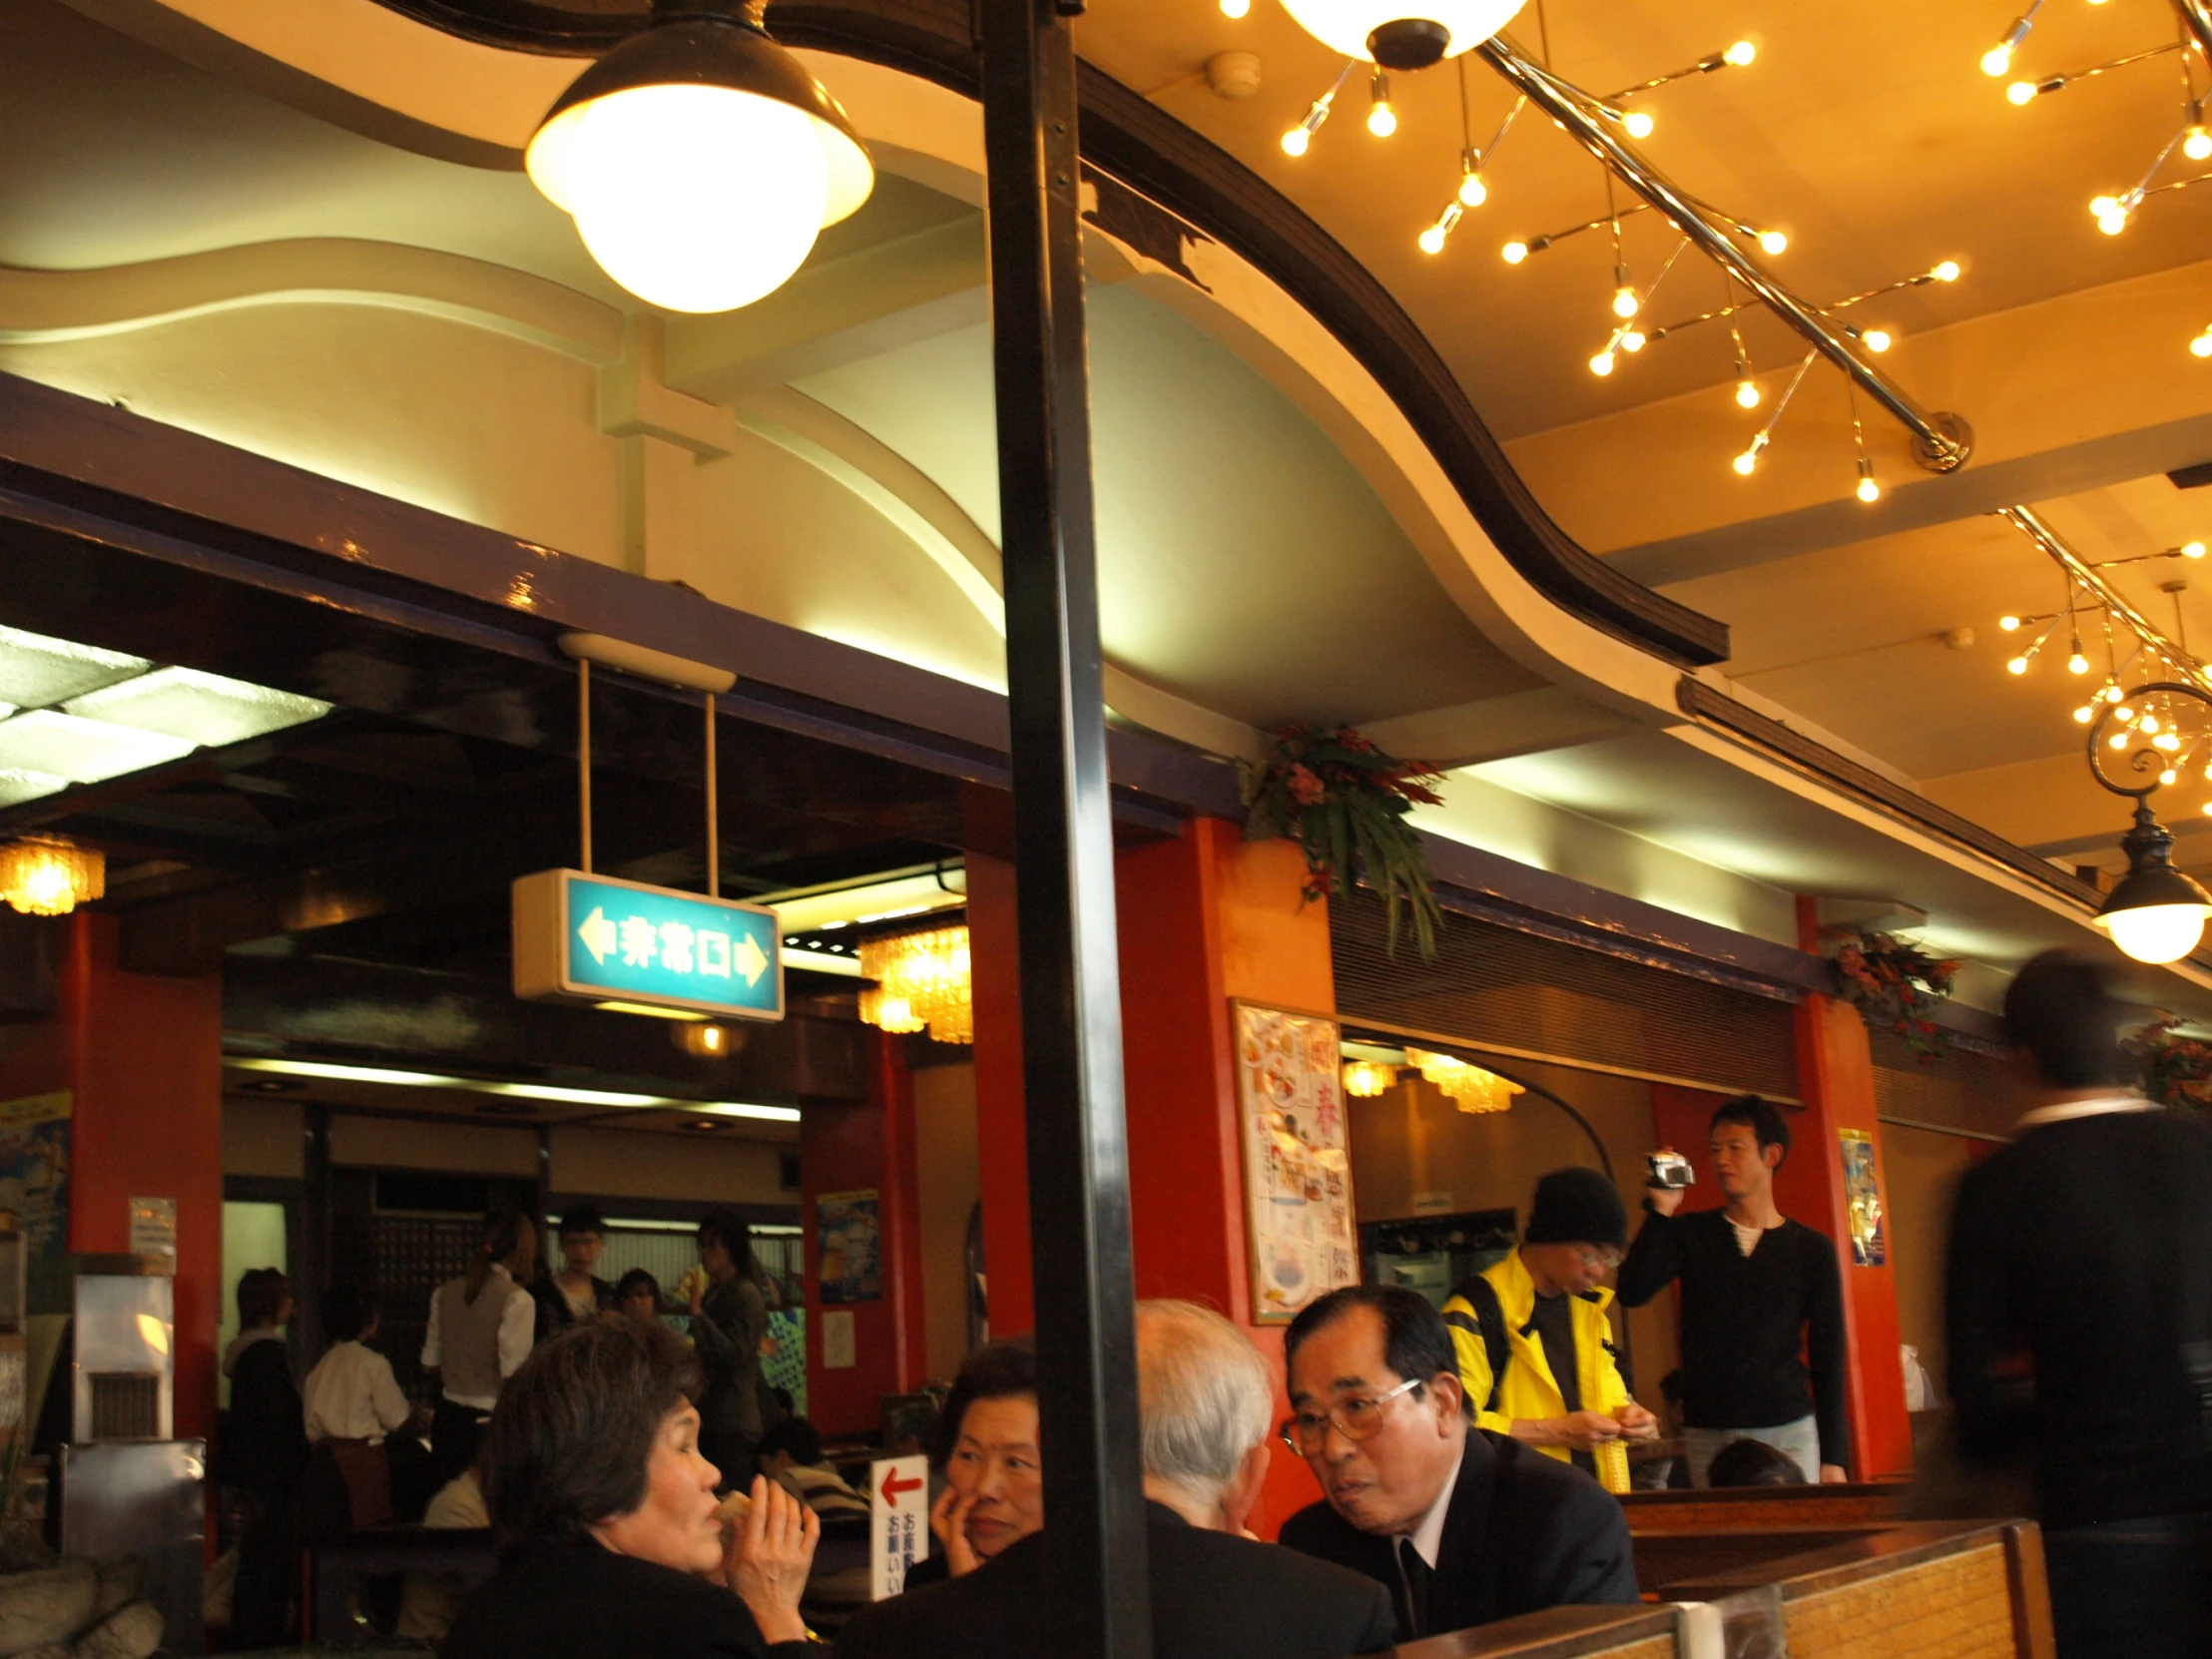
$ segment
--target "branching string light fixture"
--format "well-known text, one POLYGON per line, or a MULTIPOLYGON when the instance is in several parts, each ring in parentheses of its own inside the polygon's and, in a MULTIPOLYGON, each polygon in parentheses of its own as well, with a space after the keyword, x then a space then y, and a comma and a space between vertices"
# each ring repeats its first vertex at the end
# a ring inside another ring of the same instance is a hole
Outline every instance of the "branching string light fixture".
MULTIPOLYGON (((1602 95, 1590 93, 1533 59, 1498 31, 1521 10, 1523 0, 1424 0, 1427 17, 1394 16, 1391 0, 1284 0, 1295 22, 1351 61, 1282 141, 1288 155, 1304 156, 1361 56, 1374 65, 1375 110, 1387 109, 1387 71, 1414 71, 1448 56, 1462 56, 1458 192, 1414 237, 1423 254, 1441 256, 1467 213, 1490 200, 1488 173, 1509 129, 1531 103, 1602 165, 1608 193, 1607 214, 1562 231, 1502 246, 1509 267, 1586 231, 1607 228, 1615 248, 1611 337, 1587 362, 1594 375, 1610 375, 1619 357, 1700 321, 1729 318, 1736 372, 1732 395, 1747 410, 1764 401, 1735 317, 1743 308, 1764 307, 1807 340, 1810 350, 1783 399, 1733 465, 1748 477, 1772 440, 1776 419, 1816 357, 1826 357, 1852 383, 1856 495, 1866 503, 1880 499, 1855 394, 1862 391, 1908 430, 1920 465, 1944 473, 1963 465, 1972 451, 1972 430, 1959 415, 1927 410, 1873 360, 1896 339, 1894 327, 1847 321, 1834 313, 1884 293, 1960 276, 1958 263, 1947 259, 1928 272, 1823 306, 1804 299, 1774 277, 1754 256, 1781 257, 1791 245, 1787 232, 1733 215, 1679 187, 1631 145, 1656 131, 1655 115, 1636 101, 1681 80, 1751 67, 1759 58, 1755 43, 1743 39, 1675 70, 1602 95), (1637 290, 1622 246, 1622 222, 1647 210, 1666 218, 1682 240, 1662 269, 1670 271, 1684 248, 1694 246, 1723 269, 1729 288, 1722 308, 1656 329, 1641 321, 1657 284, 1637 290), (1466 57, 1483 60, 1518 95, 1487 148, 1475 145, 1465 82, 1466 57), (1625 208, 1610 200, 1616 179, 1641 200, 1625 208)), ((1397 131, 1392 107, 1385 122, 1371 131, 1397 131)), ((2212 355, 2212 328, 2207 329, 2205 352, 2212 355)))
MULTIPOLYGON (((2102 194, 2092 198, 2088 208, 2099 230, 2107 236, 2121 236, 2147 200, 2212 181, 2212 172, 2155 183, 2177 151, 2187 162, 2212 162, 2212 129, 2207 126, 2200 80, 2212 81, 2212 5, 2206 0, 2169 0, 2179 29, 2175 41, 2138 50, 2088 68, 2009 82, 2004 95, 2014 107, 2023 107, 2080 82, 2173 53, 2178 54, 2181 86, 2181 123, 2133 185, 2116 195, 2102 194)), ((2014 55, 2031 31, 2046 0, 2034 0, 1979 61, 1984 74, 1998 79, 2010 72, 2014 55)), ((2212 357, 2212 324, 2189 341, 2188 350, 2199 358, 2212 357)))

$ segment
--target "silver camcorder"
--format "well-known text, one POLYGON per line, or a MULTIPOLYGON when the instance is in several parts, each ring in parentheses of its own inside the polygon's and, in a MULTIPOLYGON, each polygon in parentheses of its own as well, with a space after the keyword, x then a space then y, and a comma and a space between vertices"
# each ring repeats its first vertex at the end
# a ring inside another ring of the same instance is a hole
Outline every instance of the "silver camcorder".
POLYGON ((1694 1169, 1688 1159, 1677 1153, 1653 1153, 1648 1159, 1649 1177, 1648 1185, 1665 1189, 1679 1189, 1695 1185, 1694 1169))

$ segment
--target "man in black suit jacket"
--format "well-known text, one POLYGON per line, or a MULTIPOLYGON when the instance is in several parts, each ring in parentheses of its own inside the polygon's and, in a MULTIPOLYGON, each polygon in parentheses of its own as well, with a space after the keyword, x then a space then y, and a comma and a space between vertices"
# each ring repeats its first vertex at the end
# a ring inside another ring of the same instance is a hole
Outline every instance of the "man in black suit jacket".
MULTIPOLYGON (((1270 1370, 1248 1341, 1221 1316, 1186 1302, 1140 1303, 1137 1328, 1155 1659, 1346 1659, 1389 1647, 1395 1620, 1387 1592, 1367 1577, 1239 1534, 1266 1478, 1274 1391, 1270 1370)), ((1037 1532, 967 1574, 864 1608, 837 1636, 838 1659, 1049 1659, 1063 1624, 1047 1579, 1046 1535, 1037 1532)))
POLYGON ((1294 1414, 1285 1435, 1309 1462, 1328 1497, 1294 1516, 1281 1533, 1285 1545, 1365 1573, 1390 1589, 1400 1643, 1563 1604, 1637 1604, 1639 1596, 1626 1517, 1619 1503, 1586 1474, 1506 1437, 1470 1426, 1449 1333, 1436 1311, 1416 1293, 1396 1288, 1355 1287, 1333 1293, 1301 1312, 1286 1341, 1294 1414))

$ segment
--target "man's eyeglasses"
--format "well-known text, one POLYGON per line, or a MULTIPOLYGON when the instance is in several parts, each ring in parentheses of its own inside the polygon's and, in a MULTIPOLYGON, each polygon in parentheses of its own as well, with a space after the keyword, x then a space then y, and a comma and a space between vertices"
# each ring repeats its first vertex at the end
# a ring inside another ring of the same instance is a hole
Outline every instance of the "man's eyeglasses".
POLYGON ((1341 1401, 1325 1413, 1299 1412, 1279 1425, 1279 1435, 1289 1448, 1301 1456, 1316 1455, 1324 1449, 1331 1425, 1348 1440, 1361 1443, 1376 1436, 1383 1425, 1383 1407, 1389 1400, 1425 1385, 1422 1379, 1407 1380, 1375 1397, 1353 1397, 1341 1401))

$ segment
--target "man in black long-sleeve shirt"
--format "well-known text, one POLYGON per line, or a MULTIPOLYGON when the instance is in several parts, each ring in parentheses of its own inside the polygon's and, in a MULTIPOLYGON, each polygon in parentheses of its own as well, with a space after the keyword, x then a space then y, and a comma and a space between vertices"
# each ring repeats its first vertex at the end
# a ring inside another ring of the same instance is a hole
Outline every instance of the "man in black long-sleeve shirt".
POLYGON ((1679 1279, 1683 1401, 1693 1481, 1703 1486, 1713 1455, 1734 1438, 1765 1440, 1797 1461, 1809 1480, 1848 1480, 1850 1444, 1846 1404, 1846 1341, 1837 1255, 1829 1238, 1781 1215, 1773 1200, 1773 1176, 1789 1152, 1789 1127, 1776 1107, 1754 1095, 1724 1103, 1712 1120, 1709 1145, 1726 1208, 1676 1217, 1685 1190, 1653 1187, 1645 1200, 1649 1214, 1619 1272, 1619 1299, 1630 1308, 1642 1306, 1669 1283, 1679 1279))
POLYGON ((1963 1450, 1980 1455, 2031 1452, 2060 1659, 2199 1659, 2212 1650, 2212 1442, 2202 1390, 2212 1298, 2212 1137, 2131 1092, 2134 1069, 2116 1040, 2123 1012, 2103 960, 2053 951, 2026 964, 2007 991, 2006 1033, 2032 1085, 2012 1143, 1967 1171, 1955 1205, 1946 1292, 1950 1386, 1963 1450))

